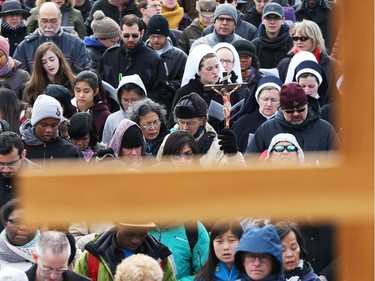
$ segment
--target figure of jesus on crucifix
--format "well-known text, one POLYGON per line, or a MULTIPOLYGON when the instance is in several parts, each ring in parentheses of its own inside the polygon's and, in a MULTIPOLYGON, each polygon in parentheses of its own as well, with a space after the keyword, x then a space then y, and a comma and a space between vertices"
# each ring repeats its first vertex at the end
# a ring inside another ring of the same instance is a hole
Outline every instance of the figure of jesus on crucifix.
POLYGON ((246 83, 233 83, 229 84, 228 81, 230 77, 230 75, 225 72, 223 72, 223 78, 220 80, 224 83, 222 84, 217 84, 205 85, 204 88, 206 90, 213 90, 223 98, 223 108, 225 120, 225 128, 229 130, 230 124, 231 104, 230 100, 230 96, 238 90, 236 89, 238 89, 247 85, 246 83))

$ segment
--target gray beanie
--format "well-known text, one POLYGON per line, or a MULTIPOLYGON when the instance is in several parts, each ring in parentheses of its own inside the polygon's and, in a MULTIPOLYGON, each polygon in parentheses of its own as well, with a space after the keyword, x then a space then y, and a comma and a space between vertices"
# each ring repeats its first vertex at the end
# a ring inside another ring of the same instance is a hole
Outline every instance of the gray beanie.
POLYGON ((91 24, 91 28, 93 31, 94 36, 99 39, 104 39, 111 38, 119 36, 120 27, 114 20, 110 18, 105 16, 105 15, 101 10, 97 10, 94 14, 93 16, 93 20, 91 24))
POLYGON ((216 8, 214 14, 214 21, 221 15, 227 15, 231 16, 234 20, 236 25, 237 25, 238 17, 237 11, 235 7, 230 4, 221 4, 217 7, 216 8))
POLYGON ((37 98, 33 106, 31 118, 31 125, 34 126, 40 121, 46 118, 51 118, 58 119, 60 124, 62 117, 63 110, 59 102, 54 98, 50 96, 44 94, 40 94, 37 98))

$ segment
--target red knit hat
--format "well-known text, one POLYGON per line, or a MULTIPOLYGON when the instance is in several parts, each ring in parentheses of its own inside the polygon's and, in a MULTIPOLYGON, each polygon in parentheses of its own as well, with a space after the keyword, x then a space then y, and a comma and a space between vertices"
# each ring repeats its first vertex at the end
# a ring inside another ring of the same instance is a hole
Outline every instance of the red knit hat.
POLYGON ((304 90, 303 89, 299 84, 295 82, 290 82, 292 83, 287 83, 282 86, 280 92, 280 105, 282 109, 291 109, 303 106, 303 105, 307 104, 307 97, 304 90))

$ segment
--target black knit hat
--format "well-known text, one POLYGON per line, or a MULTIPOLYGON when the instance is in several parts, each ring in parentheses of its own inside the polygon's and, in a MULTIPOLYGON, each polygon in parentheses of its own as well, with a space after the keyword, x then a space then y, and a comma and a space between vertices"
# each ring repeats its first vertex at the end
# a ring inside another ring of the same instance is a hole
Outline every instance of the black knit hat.
POLYGON ((207 115, 207 105, 204 99, 199 96, 198 94, 194 92, 190 94, 181 98, 175 107, 174 112, 175 117, 178 118, 185 119, 189 119, 197 117, 206 117, 207 115))
POLYGON ((254 56, 256 53, 256 48, 254 44, 249 41, 244 39, 241 39, 236 41, 232 44, 240 56, 241 55, 245 55, 254 56))
POLYGON ((139 147, 143 147, 144 145, 144 139, 143 134, 141 130, 138 126, 134 125, 130 127, 124 132, 124 134, 122 140, 121 147, 124 148, 130 148, 128 149, 139 147))
POLYGON ((167 36, 169 36, 170 33, 169 24, 165 17, 159 14, 152 16, 149 20, 147 27, 147 35, 155 34, 159 34, 167 36))

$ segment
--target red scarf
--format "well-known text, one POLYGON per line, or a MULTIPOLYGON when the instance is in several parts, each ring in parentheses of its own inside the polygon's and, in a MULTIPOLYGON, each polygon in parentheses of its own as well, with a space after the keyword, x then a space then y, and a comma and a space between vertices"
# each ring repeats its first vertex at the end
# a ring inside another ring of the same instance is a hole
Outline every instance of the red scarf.
MULTIPOLYGON (((317 60, 318 64, 320 64, 321 58, 321 50, 317 48, 313 53, 315 57, 317 60)), ((300 51, 296 49, 296 50, 293 51, 294 54, 296 54, 300 51)))

